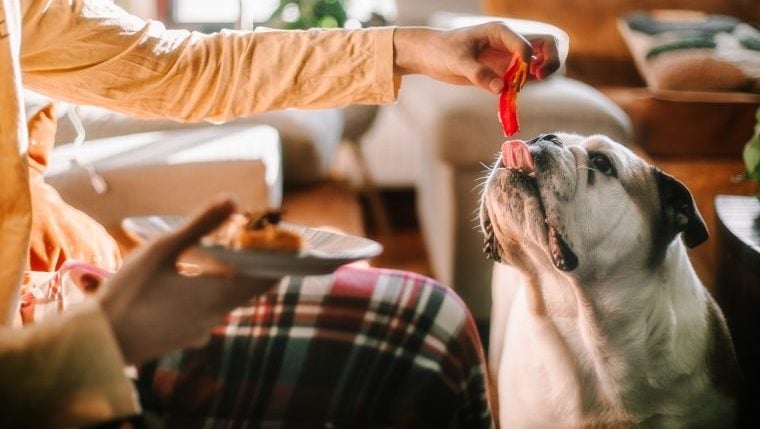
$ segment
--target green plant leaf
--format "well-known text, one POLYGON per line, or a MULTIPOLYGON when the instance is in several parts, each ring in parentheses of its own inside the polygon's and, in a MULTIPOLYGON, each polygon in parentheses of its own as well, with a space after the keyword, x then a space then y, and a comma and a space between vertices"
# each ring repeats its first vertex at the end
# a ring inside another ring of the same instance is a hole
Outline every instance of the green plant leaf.
POLYGON ((275 28, 296 29, 303 29, 319 27, 326 28, 342 28, 348 18, 343 0, 281 0, 280 5, 270 18, 264 25, 275 28), (291 22, 284 22, 282 15, 286 7, 293 7, 297 7, 299 12, 299 18, 291 22))
POLYGON ((756 117, 757 121, 754 134, 750 141, 745 146, 743 152, 743 157, 747 176, 753 180, 760 182, 760 108, 759 106, 756 117))
POLYGON ((336 18, 332 16, 324 16, 319 20, 319 24, 318 26, 322 28, 337 28, 338 26, 338 22, 336 18))

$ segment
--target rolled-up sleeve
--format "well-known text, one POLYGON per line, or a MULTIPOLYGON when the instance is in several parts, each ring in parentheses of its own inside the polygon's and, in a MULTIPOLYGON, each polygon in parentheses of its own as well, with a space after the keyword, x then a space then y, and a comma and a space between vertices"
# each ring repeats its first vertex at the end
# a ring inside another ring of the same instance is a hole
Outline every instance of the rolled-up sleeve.
POLYGON ((395 101, 398 85, 393 68, 393 27, 353 31, 336 30, 280 31, 247 32, 227 30, 209 35, 181 30, 168 30, 159 22, 142 20, 107 2, 92 0, 25 0, 23 11, 23 38, 21 60, 24 84, 31 89, 74 103, 98 105, 136 116, 149 118, 168 117, 183 121, 211 120, 220 121, 259 112, 289 108, 318 108, 357 104, 381 104, 395 101))

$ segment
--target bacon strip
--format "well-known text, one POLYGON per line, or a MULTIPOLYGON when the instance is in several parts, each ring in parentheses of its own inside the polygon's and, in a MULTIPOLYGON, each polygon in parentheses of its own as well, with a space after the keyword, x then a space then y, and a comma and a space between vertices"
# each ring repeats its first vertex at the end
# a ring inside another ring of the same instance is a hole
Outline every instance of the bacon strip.
POLYGON ((522 88, 527 78, 527 65, 519 56, 514 56, 512 62, 503 76, 504 88, 500 96, 499 107, 499 118, 502 125, 505 136, 508 137, 518 133, 520 128, 517 113, 517 94, 522 88))

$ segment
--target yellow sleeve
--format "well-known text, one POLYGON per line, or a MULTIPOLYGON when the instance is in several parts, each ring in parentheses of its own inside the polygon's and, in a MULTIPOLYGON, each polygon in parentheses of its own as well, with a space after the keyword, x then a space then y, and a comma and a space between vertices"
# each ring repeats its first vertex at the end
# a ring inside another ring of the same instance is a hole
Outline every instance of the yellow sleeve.
POLYGON ((92 301, 74 308, 59 319, 22 329, 15 330, 0 328, 0 401, 3 411, 0 415, 0 427, 77 427, 133 415, 140 412, 139 403, 132 384, 124 374, 124 363, 108 323, 98 305, 92 301))
POLYGON ((355 31, 329 30, 246 32, 227 30, 209 35, 181 30, 168 30, 159 22, 142 20, 107 2, 96 0, 23 0, 23 29, 21 63, 24 83, 27 87, 59 99, 81 104, 93 104, 145 118, 168 117, 184 121, 212 120, 222 121, 259 112, 288 108, 317 108, 342 106, 354 103, 373 104, 387 103, 395 100, 398 85, 393 72, 393 27, 355 31))

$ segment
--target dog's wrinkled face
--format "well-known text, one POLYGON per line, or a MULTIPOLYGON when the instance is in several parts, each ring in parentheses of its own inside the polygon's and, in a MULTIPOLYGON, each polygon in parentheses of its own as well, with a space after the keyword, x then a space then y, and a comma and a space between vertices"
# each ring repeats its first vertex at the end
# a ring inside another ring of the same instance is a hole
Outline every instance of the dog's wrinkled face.
POLYGON ((569 134, 547 134, 528 142, 514 141, 505 143, 486 183, 481 204, 481 225, 486 236, 485 250, 493 259, 521 267, 552 265, 557 269, 582 277, 620 274, 620 269, 640 269, 656 265, 677 234, 682 231, 687 244, 692 247, 706 240, 707 231, 688 191, 680 182, 652 167, 625 147, 599 135, 585 137, 569 134))

